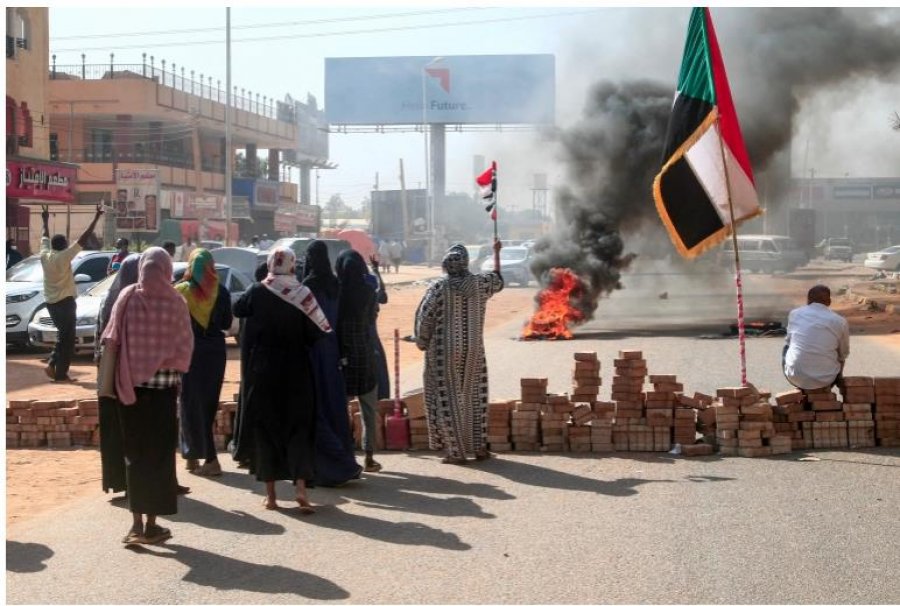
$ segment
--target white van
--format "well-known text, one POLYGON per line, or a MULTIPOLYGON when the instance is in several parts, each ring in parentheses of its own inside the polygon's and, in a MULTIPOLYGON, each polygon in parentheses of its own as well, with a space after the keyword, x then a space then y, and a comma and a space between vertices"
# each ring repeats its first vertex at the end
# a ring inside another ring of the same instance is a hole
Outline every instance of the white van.
MULTIPOLYGON (((747 271, 773 274, 777 271, 789 272, 808 263, 809 259, 807 253, 791 238, 783 236, 751 235, 737 235, 741 269, 747 271)), ((730 237, 723 243, 721 259, 722 264, 730 268, 734 266, 734 254, 733 241, 730 237)))

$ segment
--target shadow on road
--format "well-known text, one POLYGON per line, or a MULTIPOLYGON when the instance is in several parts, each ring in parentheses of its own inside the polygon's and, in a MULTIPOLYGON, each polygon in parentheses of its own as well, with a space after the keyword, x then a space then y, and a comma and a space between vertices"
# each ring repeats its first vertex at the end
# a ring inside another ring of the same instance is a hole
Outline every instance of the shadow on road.
POLYGON ((456 551, 463 551, 471 549, 470 545, 461 541, 457 535, 416 522, 393 522, 377 518, 348 513, 336 506, 347 501, 340 498, 334 505, 318 506, 316 515, 301 517, 296 508, 277 510, 283 514, 295 519, 301 519, 305 522, 316 526, 355 534, 359 536, 389 543, 405 545, 422 545, 456 551))
POLYGON ((256 517, 244 511, 221 509, 203 501, 187 498, 179 501, 179 519, 201 527, 232 532, 242 534, 265 535, 279 535, 285 533, 285 527, 279 524, 271 523, 256 517))
POLYGON ((54 551, 45 545, 37 543, 24 543, 6 540, 6 569, 10 572, 27 573, 38 572, 45 569, 47 565, 44 561, 49 559, 54 555, 54 551))
POLYGON ((484 462, 477 468, 486 473, 492 473, 518 483, 561 490, 567 490, 589 492, 618 497, 633 496, 639 494, 635 487, 645 484, 655 482, 671 482, 671 480, 651 480, 635 478, 623 478, 611 481, 605 481, 558 471, 539 466, 501 458, 494 458, 484 462))
POLYGON ((264 565, 247 562, 186 546, 169 544, 161 546, 173 553, 167 553, 138 547, 132 548, 136 552, 164 558, 173 558, 191 569, 184 577, 184 581, 221 590, 236 590, 275 594, 292 594, 315 600, 341 600, 350 598, 349 592, 333 582, 320 576, 276 565, 264 565))

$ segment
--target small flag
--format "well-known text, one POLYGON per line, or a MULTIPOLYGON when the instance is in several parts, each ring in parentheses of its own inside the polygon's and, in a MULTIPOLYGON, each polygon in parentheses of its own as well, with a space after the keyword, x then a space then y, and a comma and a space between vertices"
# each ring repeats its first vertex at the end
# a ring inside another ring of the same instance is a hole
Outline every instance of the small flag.
POLYGON ((483 200, 489 201, 485 208, 486 212, 491 212, 495 208, 497 187, 496 176, 496 164, 494 161, 491 167, 475 179, 480 188, 480 195, 483 200))
POLYGON ((694 8, 691 14, 676 94, 664 147, 663 164, 653 183, 653 194, 658 212, 678 252, 686 258, 694 258, 714 247, 727 237, 737 225, 761 213, 751 167, 733 102, 724 65, 708 8, 694 8))

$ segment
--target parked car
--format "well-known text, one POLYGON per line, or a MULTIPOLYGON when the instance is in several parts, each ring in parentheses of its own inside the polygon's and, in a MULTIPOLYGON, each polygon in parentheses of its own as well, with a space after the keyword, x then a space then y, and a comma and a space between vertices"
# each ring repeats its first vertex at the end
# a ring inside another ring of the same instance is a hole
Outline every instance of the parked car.
POLYGON ((469 267, 470 272, 475 273, 479 273, 485 260, 492 257, 492 246, 489 244, 484 244, 482 245, 466 245, 465 247, 469 255, 470 262, 469 267))
MULTIPOLYGON (((91 352, 94 348, 97 319, 104 299, 116 275, 111 275, 95 285, 76 299, 76 352, 91 352)), ((37 346, 52 346, 57 340, 57 329, 45 308, 35 314, 33 321, 28 326, 28 333, 31 344, 37 346)), ((230 293, 232 305, 249 287, 252 281, 241 272, 225 265, 215 264, 220 281, 230 293)), ((182 279, 187 267, 187 262, 174 262, 173 267, 173 277, 176 282, 182 279)), ((226 335, 239 339, 240 322, 236 317, 226 335)))
MULTIPOLYGON (((777 271, 789 272, 809 262, 809 257, 793 239, 783 236, 753 235, 737 235, 741 267, 749 272, 773 273, 777 271)), ((720 262, 727 267, 734 267, 734 251, 733 242, 730 238, 723 243, 720 262)))
MULTIPOLYGON (((29 326, 38 312, 46 308, 43 290, 43 269, 39 255, 32 255, 13 266, 6 272, 6 321, 7 343, 17 346, 25 346, 29 344, 29 326)), ((78 293, 82 293, 107 276, 107 269, 114 251, 80 251, 74 257, 71 264, 78 293)))
POLYGON ((199 246, 206 249, 211 251, 220 248, 224 247, 224 242, 220 241, 207 240, 203 240, 199 242, 199 246))
MULTIPOLYGON (((259 262, 266 262, 269 252, 276 247, 283 246, 291 248, 294 252, 297 258, 297 269, 298 275, 302 270, 303 263, 305 259, 305 253, 306 249, 313 240, 312 238, 300 238, 288 237, 277 240, 267 251, 258 253, 257 258, 259 262)), ((350 250, 351 246, 347 241, 339 239, 329 239, 321 238, 328 250, 329 258, 333 267, 335 266, 337 258, 340 254, 346 250, 350 250)))
MULTIPOLYGON (((530 264, 533 258, 533 253, 532 249, 522 246, 511 246, 500 250, 500 257, 501 271, 507 283, 517 283, 523 286, 527 286, 532 278, 530 268, 530 264)), ((494 267, 494 261, 492 256, 484 261, 481 267, 481 272, 485 273, 493 271, 494 267)))
POLYGON ((879 269, 885 271, 900 272, 900 245, 894 245, 876 252, 867 253, 864 263, 865 268, 879 269))
POLYGON ((843 260, 847 262, 852 262, 853 254, 853 243, 847 238, 828 238, 824 247, 823 253, 826 260, 833 260, 831 259, 843 260))
POLYGON ((216 263, 229 266, 252 278, 255 274, 256 268, 259 262, 258 257, 260 251, 256 248, 226 247, 221 247, 210 251, 216 263))

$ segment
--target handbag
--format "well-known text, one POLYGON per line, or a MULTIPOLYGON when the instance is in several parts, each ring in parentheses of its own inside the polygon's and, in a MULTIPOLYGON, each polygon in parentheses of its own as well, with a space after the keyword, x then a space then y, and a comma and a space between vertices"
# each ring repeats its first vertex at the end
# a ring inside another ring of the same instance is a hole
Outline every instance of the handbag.
POLYGON ((118 398, 115 387, 115 379, 117 367, 118 351, 118 346, 111 343, 108 343, 103 350, 98 368, 98 397, 118 398))

